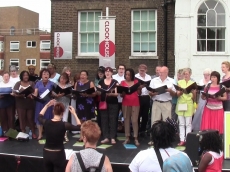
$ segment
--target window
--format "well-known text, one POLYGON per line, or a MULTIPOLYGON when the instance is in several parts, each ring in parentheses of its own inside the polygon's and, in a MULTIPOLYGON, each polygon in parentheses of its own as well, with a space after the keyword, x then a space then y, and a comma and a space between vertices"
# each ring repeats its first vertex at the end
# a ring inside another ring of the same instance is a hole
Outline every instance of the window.
POLYGON ((10 59, 10 65, 15 65, 19 70, 19 59, 10 59))
POLYGON ((146 56, 151 55, 156 55, 157 39, 156 41, 157 36, 156 17, 156 10, 133 10, 132 13, 132 38, 131 36, 132 43, 131 47, 132 53, 132 55, 142 55, 146 56))
POLYGON ((36 41, 27 41, 27 48, 35 48, 36 46, 36 41))
POLYGON ((2 41, 0 41, 0 52, 3 52, 4 50, 4 42, 2 41))
POLYGON ((30 66, 31 65, 36 66, 36 59, 26 59, 26 66, 30 66))
POLYGON ((44 68, 48 68, 47 67, 50 62, 50 60, 47 60, 43 59, 45 60, 40 60, 40 70, 44 68))
POLYGON ((19 43, 20 45, 19 41, 11 41, 10 44, 10 52, 19 52, 19 43))
POLYGON ((225 39, 226 23, 226 19, 225 10, 223 6, 219 1, 220 0, 205 0, 200 6, 198 10, 197 21, 197 51, 202 52, 225 52, 225 39))
POLYGON ((48 40, 46 41, 41 41, 40 44, 40 51, 50 51, 50 41, 48 40))
POLYGON ((99 18, 97 18, 103 14, 99 11, 91 11, 89 12, 79 12, 79 25, 78 23, 79 29, 78 27, 79 33, 79 41, 78 39, 79 47, 79 53, 77 54, 82 55, 98 55, 99 51, 99 18))
POLYGON ((0 59, 0 70, 3 70, 4 68, 4 60, 2 59, 0 59))

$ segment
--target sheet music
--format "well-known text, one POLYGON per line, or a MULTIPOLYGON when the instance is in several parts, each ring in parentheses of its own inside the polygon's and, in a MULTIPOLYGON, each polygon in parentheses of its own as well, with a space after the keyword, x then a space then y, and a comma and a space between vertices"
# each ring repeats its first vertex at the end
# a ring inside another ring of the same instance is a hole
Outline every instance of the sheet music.
POLYGON ((66 160, 69 160, 71 158, 72 154, 76 153, 77 152, 79 151, 73 151, 73 149, 65 149, 66 160))
POLYGON ((41 100, 42 99, 47 95, 48 95, 50 91, 49 90, 48 88, 47 90, 40 95, 41 100))
POLYGON ((20 138, 24 138, 25 139, 29 137, 29 135, 25 133, 21 132, 19 132, 19 133, 16 138, 16 139, 20 138))

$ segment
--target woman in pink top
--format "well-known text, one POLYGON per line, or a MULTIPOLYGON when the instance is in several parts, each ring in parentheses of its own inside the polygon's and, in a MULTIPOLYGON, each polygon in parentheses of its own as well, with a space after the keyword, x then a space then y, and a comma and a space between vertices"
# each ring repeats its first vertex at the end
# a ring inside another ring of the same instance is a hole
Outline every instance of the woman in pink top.
MULTIPOLYGON (((138 88, 139 89, 135 92, 131 94, 126 94, 123 92, 121 96, 122 97, 123 97, 122 105, 122 109, 125 125, 125 133, 126 139, 124 143, 125 144, 129 143, 131 141, 129 140, 130 134, 130 118, 132 122, 132 126, 134 131, 135 145, 138 146, 140 145, 138 141, 138 119, 140 106, 139 101, 139 97, 137 96, 141 94, 141 87, 140 89, 138 88)), ((125 80, 121 82, 120 86, 130 87, 139 82, 137 81, 139 80, 135 80, 135 74, 133 69, 127 69, 125 70, 125 74, 124 76, 125 80)))
POLYGON ((210 132, 204 135, 203 135, 202 139, 200 143, 200 147, 202 151, 203 151, 202 156, 198 169, 199 172, 221 172, 222 170, 223 159, 222 142, 220 136, 215 132, 210 132))
MULTIPOLYGON (((202 95, 202 99, 207 100, 207 103, 205 107, 203 112, 201 126, 201 130, 205 130, 210 129, 218 130, 220 134, 224 134, 223 133, 224 113, 222 100, 223 101, 227 99, 227 96, 225 92, 222 96, 215 97, 209 98, 208 96, 202 95)), ((212 95, 219 91, 221 87, 220 84, 220 75, 217 71, 213 71, 211 74, 211 83, 207 85, 205 89, 204 88, 204 92, 209 94, 212 95)))

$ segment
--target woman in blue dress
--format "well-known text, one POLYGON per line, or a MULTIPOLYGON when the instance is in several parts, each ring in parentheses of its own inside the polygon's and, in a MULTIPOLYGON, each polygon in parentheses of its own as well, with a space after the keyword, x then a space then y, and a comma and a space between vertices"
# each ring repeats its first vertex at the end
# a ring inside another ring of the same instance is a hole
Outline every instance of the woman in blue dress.
MULTIPOLYGON (((40 111, 44 108, 43 107, 51 100, 51 92, 53 88, 54 83, 51 81, 49 81, 50 73, 47 69, 42 69, 40 73, 41 80, 36 83, 35 88, 34 96, 39 97, 44 96, 47 92, 48 94, 49 95, 44 97, 47 97, 41 101, 36 101, 35 114, 35 122, 37 126, 38 130, 38 138, 36 139, 40 140, 42 138, 43 126, 39 123, 38 119, 40 111)), ((49 107, 45 113, 44 115, 44 119, 52 119, 53 115, 52 113, 53 109, 52 107, 49 107)))

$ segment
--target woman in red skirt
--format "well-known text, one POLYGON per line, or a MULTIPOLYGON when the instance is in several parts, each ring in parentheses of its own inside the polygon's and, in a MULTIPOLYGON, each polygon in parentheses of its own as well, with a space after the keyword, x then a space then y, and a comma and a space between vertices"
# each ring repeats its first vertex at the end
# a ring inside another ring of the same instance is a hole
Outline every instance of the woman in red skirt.
POLYGON ((227 100, 227 96, 225 92, 222 96, 214 97, 216 96, 211 97, 207 95, 212 95, 219 91, 222 87, 220 84, 220 75, 217 71, 213 71, 211 74, 211 83, 206 86, 204 90, 204 93, 209 93, 207 94, 206 95, 204 94, 202 95, 202 99, 207 99, 207 103, 204 109, 201 124, 201 130, 208 130, 206 129, 218 130, 220 134, 223 134, 223 130, 224 126, 223 127, 224 119, 224 114, 223 105, 222 101, 223 101, 227 100))

